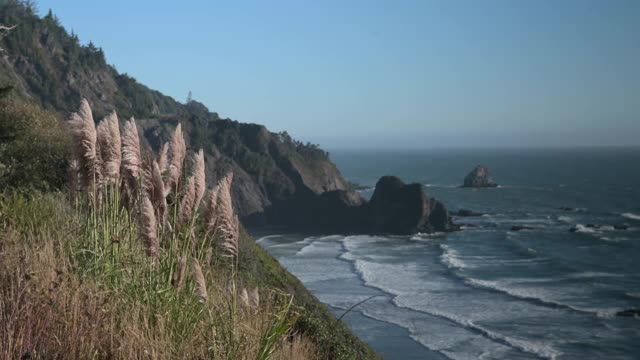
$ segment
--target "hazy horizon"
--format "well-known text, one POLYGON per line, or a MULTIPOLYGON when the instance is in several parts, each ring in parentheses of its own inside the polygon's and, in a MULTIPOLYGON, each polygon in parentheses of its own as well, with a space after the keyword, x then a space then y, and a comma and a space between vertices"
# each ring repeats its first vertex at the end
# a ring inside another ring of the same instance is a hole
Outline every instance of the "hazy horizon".
POLYGON ((481 3, 467 1, 331 2, 243 2, 226 3, 202 1, 168 2, 96 2, 39 0, 38 5, 42 16, 50 7, 69 31, 73 30, 85 44, 91 41, 104 49, 108 62, 150 87, 184 102, 190 90, 194 98, 224 117, 266 125, 271 131, 287 131, 295 138, 320 144, 324 148, 534 147, 627 146, 640 144, 640 68, 640 1, 489 1, 481 3))

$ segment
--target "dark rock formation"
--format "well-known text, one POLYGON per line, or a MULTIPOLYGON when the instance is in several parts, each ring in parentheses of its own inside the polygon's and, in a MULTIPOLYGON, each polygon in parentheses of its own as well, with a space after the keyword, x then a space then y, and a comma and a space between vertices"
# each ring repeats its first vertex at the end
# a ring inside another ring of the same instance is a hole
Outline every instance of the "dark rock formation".
POLYGON ((636 317, 634 318, 640 317, 640 308, 636 308, 632 309, 629 309, 617 312, 616 314, 617 316, 626 317, 636 317))
POLYGON ((420 184, 415 184, 405 185, 399 178, 391 176, 386 176, 379 179, 369 205, 371 219, 372 232, 391 233, 408 233, 420 231, 428 222, 431 209, 429 199, 424 192, 420 184))
POLYGON ((532 229, 536 229, 534 227, 528 226, 519 225, 515 225, 510 228, 511 231, 534 230, 532 229))
POLYGON ((477 212, 471 210, 465 209, 460 209, 456 212, 452 213, 453 216, 464 217, 478 217, 484 215, 483 213, 477 212))
POLYGON ((391 234, 409 234, 419 232, 450 231, 458 228, 452 222, 451 217, 444 204, 435 199, 428 197, 420 184, 405 184, 397 177, 385 176, 378 181, 372 198, 368 203, 354 190, 336 190, 318 194, 307 192, 296 196, 286 201, 279 202, 266 209, 262 222, 255 217, 248 219, 249 226, 265 224, 287 226, 300 231, 329 233, 334 232, 344 233, 391 234))
POLYGON ((614 229, 617 230, 627 230, 629 227, 629 225, 625 223, 621 223, 623 224, 618 224, 614 225, 614 229))
POLYGON ((493 180, 489 173, 489 169, 484 166, 478 164, 465 178, 462 187, 481 188, 496 187, 497 185, 493 180))
POLYGON ((394 176, 384 176, 378 180, 374 193, 368 205, 370 232, 404 234, 419 232, 448 231, 453 228, 450 215, 445 206, 440 202, 427 196, 422 185, 417 183, 405 184, 398 178, 394 176))
POLYGON ((560 207, 557 209, 564 211, 572 212, 577 210, 576 208, 570 207, 560 207))

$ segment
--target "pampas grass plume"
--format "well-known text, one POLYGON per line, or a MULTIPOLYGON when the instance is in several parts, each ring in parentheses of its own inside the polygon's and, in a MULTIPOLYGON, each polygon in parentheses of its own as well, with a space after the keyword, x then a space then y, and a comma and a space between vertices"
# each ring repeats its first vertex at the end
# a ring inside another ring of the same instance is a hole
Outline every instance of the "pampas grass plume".
POLYGON ((95 189, 96 183, 99 179, 100 175, 98 164, 97 141, 97 134, 90 106, 87 100, 83 98, 78 113, 73 113, 69 121, 73 139, 73 148, 75 155, 79 162, 80 176, 82 180, 82 184, 86 190, 92 193, 95 189))
POLYGON ((116 184, 119 176, 121 161, 121 141, 118 118, 116 113, 113 112, 100 122, 97 128, 97 141, 100 154, 102 169, 102 176, 107 183, 116 184))
POLYGON ((142 160, 140 148, 139 137, 135 121, 132 117, 124 126, 122 137, 122 162, 123 176, 127 182, 129 189, 135 193, 138 190, 142 163, 142 160))
POLYGON ((199 261, 195 258, 193 258, 192 263, 194 280, 195 282, 195 288, 196 294, 200 300, 200 302, 205 303, 208 297, 205 279, 199 261))
POLYGON ((167 160, 168 150, 169 148, 167 143, 163 143, 158 156, 157 162, 161 173, 164 173, 167 169, 168 163, 167 165, 167 160))
POLYGON ((170 150, 170 157, 168 166, 169 178, 165 185, 167 194, 173 187, 177 187, 179 183, 184 161, 186 154, 186 146, 181 126, 182 125, 178 123, 171 141, 170 150))
POLYGON ((193 211, 193 205, 195 197, 195 180, 193 175, 187 181, 187 185, 183 196, 180 205, 178 215, 178 225, 181 226, 188 222, 191 218, 193 211))
POLYGON ((194 158, 194 169, 193 173, 195 189, 194 210, 198 209, 200 202, 204 195, 206 189, 205 176, 205 169, 204 154, 202 149, 200 149, 194 158))
POLYGON ((153 206, 150 200, 147 196, 144 196, 142 201, 140 213, 140 234, 145 244, 148 256, 152 257, 157 264, 159 257, 159 244, 157 236, 157 225, 153 206))

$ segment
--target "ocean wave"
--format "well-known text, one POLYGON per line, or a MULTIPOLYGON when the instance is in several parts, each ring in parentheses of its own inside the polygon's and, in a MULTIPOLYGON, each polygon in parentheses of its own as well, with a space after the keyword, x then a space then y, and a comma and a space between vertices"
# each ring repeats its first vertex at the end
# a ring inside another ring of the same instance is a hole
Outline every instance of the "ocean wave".
POLYGON ((447 233, 441 232, 435 232, 433 233, 417 233, 413 235, 409 238, 409 240, 416 241, 432 241, 435 239, 446 237, 447 233))
POLYGON ((442 184, 437 184, 425 183, 424 186, 428 188, 456 188, 460 187, 460 185, 442 184))
MULTIPOLYGON (((548 263, 551 259, 547 257, 533 257, 535 256, 524 258, 506 258, 499 256, 480 256, 476 255, 466 256, 460 255, 458 251, 445 244, 439 244, 442 253, 440 256, 440 262, 447 267, 453 269, 473 269, 485 266, 498 266, 502 265, 515 266, 523 265, 524 266, 535 263, 548 263)), ((535 254, 537 251, 527 247, 527 252, 535 254)), ((510 237, 508 233, 506 237, 510 237)))
POLYGON ((472 268, 474 267, 464 262, 460 257, 459 253, 455 250, 444 244, 439 244, 442 251, 440 258, 441 263, 447 267, 453 269, 459 269, 472 268))
POLYGON ((622 274, 604 272, 600 272, 586 271, 587 272, 582 272, 571 274, 566 275, 558 277, 558 279, 581 279, 588 278, 613 277, 624 277, 628 275, 622 274))
POLYGON ((567 216, 558 216, 558 221, 563 221, 561 222, 569 223, 573 221, 574 219, 573 217, 567 216))
POLYGON ((364 187, 356 190, 357 192, 362 194, 363 193, 375 190, 375 188, 373 187, 364 187))
POLYGON ((408 304, 403 302, 401 297, 397 297, 392 300, 397 306, 414 310, 437 317, 445 319, 479 334, 498 343, 502 344, 529 354, 537 356, 546 359, 555 359, 563 353, 556 350, 551 347, 546 345, 524 340, 514 338, 488 329, 475 323, 471 320, 446 312, 440 311, 433 309, 415 308, 408 304))
POLYGON ((625 295, 632 298, 636 299, 640 299, 640 292, 626 292, 625 295))
POLYGON ((576 224, 572 230, 577 233, 595 233, 597 229, 593 228, 587 227, 584 225, 580 224, 576 224))
POLYGON ((616 308, 586 308, 573 305, 563 302, 556 301, 542 295, 543 292, 532 289, 520 289, 513 287, 511 282, 482 280, 470 278, 466 278, 465 282, 474 287, 487 289, 508 295, 515 298, 529 301, 554 308, 560 308, 579 313, 593 315, 600 318, 611 318, 622 309, 616 308))
MULTIPOLYGON (((366 286, 376 288, 392 296, 392 301, 396 306, 408 309, 447 320, 459 326, 496 343, 529 354, 548 359, 553 359, 562 354, 549 346, 515 338, 495 332, 479 325, 464 317, 441 311, 430 306, 418 306, 412 303, 407 297, 415 296, 415 291, 423 291, 416 288, 416 282, 422 284, 421 289, 428 288, 430 292, 441 293, 448 290, 453 284, 442 284, 438 281, 425 284, 427 280, 417 276, 420 272, 416 264, 384 264, 360 260, 354 260, 354 267, 366 286)), ((397 324, 409 329, 410 324, 397 324)))
POLYGON ((621 214, 621 216, 626 218, 628 219, 635 220, 639 220, 640 222, 640 215, 639 215, 632 213, 629 212, 621 214))
POLYGON ((311 254, 322 254, 336 251, 334 249, 330 248, 332 241, 334 245, 336 240, 340 240, 344 237, 340 235, 329 235, 331 236, 315 237, 308 237, 296 243, 303 244, 308 244, 298 250, 294 256, 303 256, 311 254))
POLYGON ((282 237, 284 235, 280 234, 272 234, 274 235, 270 235, 262 237, 257 240, 256 239, 256 243, 260 244, 265 241, 270 240, 274 238, 282 237))

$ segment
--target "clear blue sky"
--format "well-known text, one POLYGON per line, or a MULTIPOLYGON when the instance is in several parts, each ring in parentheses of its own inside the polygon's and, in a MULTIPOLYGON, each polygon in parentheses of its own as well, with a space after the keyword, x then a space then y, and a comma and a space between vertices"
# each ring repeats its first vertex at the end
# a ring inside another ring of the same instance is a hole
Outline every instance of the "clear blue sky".
POLYGON ((640 0, 583 0, 353 1, 224 1, 199 0, 168 1, 134 0, 123 1, 39 0, 41 15, 51 8, 68 30, 74 30, 85 44, 90 40, 105 50, 108 62, 149 86, 184 102, 190 89, 194 98, 223 116, 245 122, 260 123, 275 131, 286 130, 293 136, 329 147, 532 146, 640 144, 640 0))

